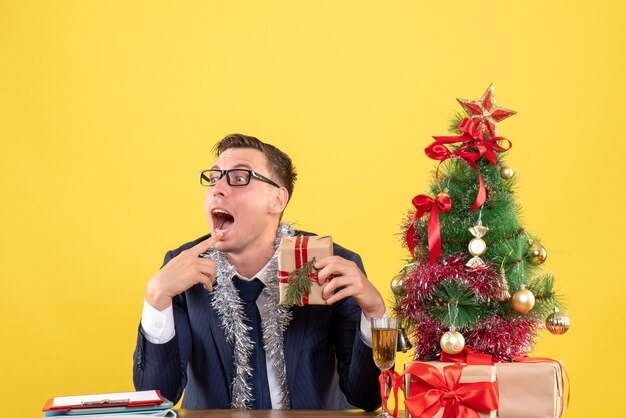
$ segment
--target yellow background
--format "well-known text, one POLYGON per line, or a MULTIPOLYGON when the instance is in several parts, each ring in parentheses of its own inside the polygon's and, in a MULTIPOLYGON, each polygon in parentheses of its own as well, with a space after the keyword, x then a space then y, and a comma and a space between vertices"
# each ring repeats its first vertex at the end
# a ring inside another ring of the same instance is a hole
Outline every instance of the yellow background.
POLYGON ((454 98, 478 99, 493 81, 498 103, 519 113, 500 124, 500 132, 515 144, 506 159, 519 175, 518 195, 526 227, 543 241, 550 254, 544 270, 556 273, 558 288, 567 296, 573 328, 561 338, 545 333, 533 354, 564 360, 573 384, 569 417, 616 416, 623 395, 624 361, 624 204, 624 100, 626 96, 625 9, 621 1, 438 1, 407 1, 131 1, 3 1, 0 5, 0 167, 1 387, 3 416, 36 417, 48 396, 131 390, 132 355, 146 282, 160 265, 165 251, 207 232, 202 206, 204 190, 198 185, 197 172, 212 165, 211 146, 231 131, 250 134, 281 147, 293 157, 301 176, 285 218, 308 230, 333 235, 336 241, 362 254, 370 278, 389 300, 389 282, 402 266, 406 254, 397 241, 398 226, 414 195, 426 192, 434 164, 422 152, 433 136, 446 133, 449 118, 460 109, 454 98))

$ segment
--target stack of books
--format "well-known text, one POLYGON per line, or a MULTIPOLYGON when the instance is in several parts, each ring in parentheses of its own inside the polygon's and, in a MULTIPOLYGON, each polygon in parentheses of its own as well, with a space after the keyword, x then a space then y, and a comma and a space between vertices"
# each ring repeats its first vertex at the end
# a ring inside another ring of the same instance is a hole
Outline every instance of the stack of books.
POLYGON ((149 391, 126 392, 57 397, 49 399, 43 407, 44 417, 93 418, 100 416, 121 416, 125 418, 138 417, 155 417, 176 418, 176 413, 173 409, 173 403, 162 397, 158 389, 149 391))

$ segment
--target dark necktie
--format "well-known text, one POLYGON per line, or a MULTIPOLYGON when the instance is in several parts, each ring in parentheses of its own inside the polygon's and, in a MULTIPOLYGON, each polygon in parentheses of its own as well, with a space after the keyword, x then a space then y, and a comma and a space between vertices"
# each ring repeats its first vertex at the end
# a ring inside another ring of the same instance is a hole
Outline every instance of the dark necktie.
POLYGON ((249 281, 242 280, 235 276, 233 282, 235 286, 239 291, 239 295, 244 303, 244 315, 247 317, 246 324, 252 328, 250 332, 250 337, 253 343, 253 351, 250 360, 250 364, 252 368, 252 375, 249 382, 252 388, 252 392, 254 399, 253 407, 257 409, 271 409, 272 407, 267 374, 265 354, 263 344, 261 321, 260 313, 256 305, 256 301, 264 286, 260 280, 256 279, 249 281))

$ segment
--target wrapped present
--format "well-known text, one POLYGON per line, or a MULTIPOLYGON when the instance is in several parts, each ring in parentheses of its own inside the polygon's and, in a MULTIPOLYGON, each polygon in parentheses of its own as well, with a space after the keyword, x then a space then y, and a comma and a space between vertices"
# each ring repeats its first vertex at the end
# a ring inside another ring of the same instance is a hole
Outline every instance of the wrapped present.
POLYGON ((496 371, 494 365, 463 365, 459 363, 429 362, 421 362, 417 361, 405 365, 404 377, 406 417, 465 417, 469 418, 480 417, 485 417, 495 418, 498 405, 498 391, 496 381, 496 371))
POLYGON ((498 418, 557 418, 563 415, 565 408, 565 371, 561 362, 548 358, 517 357, 511 362, 501 362, 489 355, 465 347, 462 352, 454 355, 441 354, 441 361, 448 362, 466 363, 470 365, 477 365, 494 364, 496 369, 497 382, 499 390, 499 399, 498 418))
POLYGON ((499 388, 499 402, 498 417, 503 418, 559 418, 564 412, 564 370, 560 362, 549 359, 517 358, 514 363, 496 363, 496 371, 499 388))
POLYGON ((317 272, 313 266, 314 261, 333 255, 333 249, 332 236, 309 236, 301 235, 293 237, 283 237, 279 245, 278 259, 279 293, 280 303, 287 306, 296 305, 300 306, 309 305, 325 305, 326 303, 322 296, 322 289, 326 282, 330 281, 330 277, 323 282, 319 283, 317 272))

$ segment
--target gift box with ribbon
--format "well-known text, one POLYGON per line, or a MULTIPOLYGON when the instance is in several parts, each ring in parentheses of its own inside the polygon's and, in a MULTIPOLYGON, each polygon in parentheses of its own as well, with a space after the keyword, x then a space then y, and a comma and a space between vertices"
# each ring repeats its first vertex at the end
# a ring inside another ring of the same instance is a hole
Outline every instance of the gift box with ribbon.
POLYGON ((404 377, 406 418, 423 418, 438 417, 449 418, 465 418, 488 417, 495 418, 498 405, 498 391, 496 381, 496 371, 494 365, 463 365, 459 363, 429 362, 421 362, 417 361, 405 365, 404 377))
MULTIPOLYGON (((561 362, 549 358, 535 357, 515 357, 512 362, 503 362, 489 355, 465 347, 462 352, 454 355, 441 354, 441 364, 447 365, 454 364, 467 364, 466 368, 492 365, 495 367, 497 384, 498 401, 497 417, 502 418, 557 418, 562 416, 568 401, 565 389, 565 381, 566 373, 561 362)), ((406 390, 410 390, 407 382, 405 381, 406 390)), ((440 362, 427 362, 434 365, 440 362)))
POLYGON ((314 261, 333 255, 333 249, 332 236, 310 236, 300 235, 293 237, 284 237, 279 245, 278 256, 279 296, 281 304, 290 306, 295 305, 301 306, 308 305, 326 305, 325 301, 322 296, 322 290, 325 283, 331 280, 330 276, 323 282, 319 283, 317 272, 313 266, 314 261))

